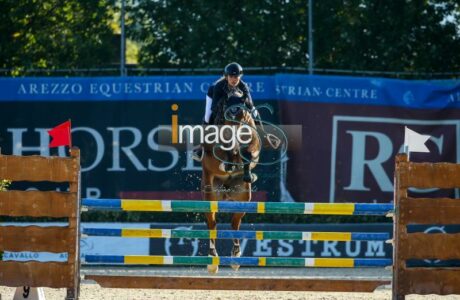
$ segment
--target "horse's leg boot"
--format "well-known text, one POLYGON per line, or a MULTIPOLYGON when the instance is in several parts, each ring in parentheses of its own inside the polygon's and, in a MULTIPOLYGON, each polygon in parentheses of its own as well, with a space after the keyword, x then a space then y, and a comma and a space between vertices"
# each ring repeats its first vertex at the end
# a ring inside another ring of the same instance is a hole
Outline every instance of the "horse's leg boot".
MULTIPOLYGON (((240 245, 239 244, 237 245, 234 244, 232 249, 231 256, 232 257, 241 257, 240 245)), ((233 270, 238 271, 240 265, 232 264, 231 266, 233 270)))
POLYGON ((230 164, 233 163, 233 156, 231 152, 232 151, 228 151, 226 152, 227 154, 227 162, 229 163, 225 163, 225 171, 228 172, 232 172, 234 169, 234 165, 230 164))
POLYGON ((244 167, 243 180, 248 183, 251 183, 252 181, 251 171, 250 168, 249 164, 245 164, 244 167))
MULTIPOLYGON (((219 268, 219 266, 217 265, 207 265, 207 267, 208 273, 212 274, 216 274, 218 272, 219 268)), ((208 256, 213 257, 217 257, 219 256, 215 248, 210 248, 208 256)), ((210 242, 213 246, 214 247, 215 243, 210 241, 210 242)))

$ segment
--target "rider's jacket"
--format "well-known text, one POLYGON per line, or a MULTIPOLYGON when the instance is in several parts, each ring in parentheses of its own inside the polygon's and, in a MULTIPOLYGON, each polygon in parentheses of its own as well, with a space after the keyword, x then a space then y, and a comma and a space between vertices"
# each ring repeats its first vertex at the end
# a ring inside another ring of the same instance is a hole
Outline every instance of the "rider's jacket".
POLYGON ((246 106, 250 109, 254 107, 251 95, 248 86, 244 81, 240 80, 238 85, 235 87, 231 87, 228 83, 224 76, 222 77, 211 86, 208 90, 208 96, 212 98, 212 105, 211 107, 212 113, 210 122, 213 123, 220 101, 226 101, 232 96, 237 96, 241 97, 246 106))

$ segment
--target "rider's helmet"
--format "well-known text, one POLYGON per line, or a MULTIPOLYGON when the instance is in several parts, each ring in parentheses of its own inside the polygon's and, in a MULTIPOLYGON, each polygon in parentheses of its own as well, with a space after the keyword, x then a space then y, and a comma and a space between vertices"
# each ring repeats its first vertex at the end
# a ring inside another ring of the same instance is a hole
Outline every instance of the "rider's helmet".
POLYGON ((233 62, 224 67, 224 74, 225 76, 229 75, 236 76, 241 76, 243 73, 243 68, 238 63, 234 62, 233 62))

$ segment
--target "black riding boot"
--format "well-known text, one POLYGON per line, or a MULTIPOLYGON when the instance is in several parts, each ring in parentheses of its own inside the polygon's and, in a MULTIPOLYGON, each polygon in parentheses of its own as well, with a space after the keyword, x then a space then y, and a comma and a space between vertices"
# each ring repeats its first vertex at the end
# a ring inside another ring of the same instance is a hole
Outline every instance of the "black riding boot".
MULTIPOLYGON (((199 162, 201 162, 203 157, 203 147, 201 144, 200 147, 196 149, 193 150, 192 157, 195 160, 199 162)), ((203 120, 202 126, 206 126, 210 124, 203 120)))
POLYGON ((195 160, 199 162, 201 162, 203 157, 203 147, 201 146, 198 148, 193 150, 192 157, 195 160))
MULTIPOLYGON (((244 165, 243 170, 244 170, 243 175, 243 180, 248 183, 254 183, 258 178, 256 174, 251 172, 250 166, 250 162, 246 162, 244 165)), ((251 157, 251 153, 249 152, 246 153, 251 157)))
POLYGON ((244 167, 243 180, 248 183, 252 182, 252 177, 250 168, 250 164, 248 163, 244 165, 244 167))

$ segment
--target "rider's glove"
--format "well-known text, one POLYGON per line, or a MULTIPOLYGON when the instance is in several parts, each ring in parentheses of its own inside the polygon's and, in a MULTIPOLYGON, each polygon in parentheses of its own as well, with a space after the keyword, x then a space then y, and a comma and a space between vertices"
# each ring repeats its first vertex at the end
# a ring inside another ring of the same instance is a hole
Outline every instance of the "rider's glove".
POLYGON ((259 114, 256 108, 255 107, 251 107, 253 108, 250 111, 251 115, 253 119, 258 120, 259 118, 259 114))

